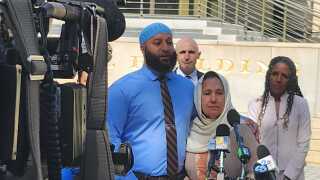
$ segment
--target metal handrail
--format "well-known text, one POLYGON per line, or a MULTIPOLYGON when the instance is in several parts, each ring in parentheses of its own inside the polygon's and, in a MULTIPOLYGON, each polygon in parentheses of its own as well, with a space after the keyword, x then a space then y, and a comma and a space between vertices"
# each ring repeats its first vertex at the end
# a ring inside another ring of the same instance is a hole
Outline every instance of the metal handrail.
POLYGON ((279 41, 292 42, 320 42, 320 36, 318 39, 313 36, 317 34, 320 35, 320 0, 193 0, 191 4, 189 0, 128 0, 126 7, 120 8, 126 15, 133 14, 138 14, 141 16, 149 15, 156 16, 187 16, 195 18, 204 18, 208 19, 212 18, 218 22, 236 24, 243 26, 245 31, 256 31, 261 32, 264 36, 278 39, 279 41))

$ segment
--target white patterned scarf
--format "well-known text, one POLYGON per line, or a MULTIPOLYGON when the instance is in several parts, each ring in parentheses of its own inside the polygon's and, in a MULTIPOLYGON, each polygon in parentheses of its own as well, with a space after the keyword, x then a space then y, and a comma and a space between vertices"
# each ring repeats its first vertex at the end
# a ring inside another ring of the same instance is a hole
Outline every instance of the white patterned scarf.
POLYGON ((229 126, 227 119, 227 114, 229 110, 233 108, 228 84, 227 80, 221 75, 217 73, 218 74, 223 86, 225 98, 225 103, 224 110, 221 114, 217 119, 210 119, 205 116, 202 112, 201 101, 202 92, 203 78, 204 76, 201 77, 194 91, 194 102, 197 112, 197 116, 192 122, 191 128, 187 142, 187 146, 186 148, 188 152, 197 153, 202 153, 208 151, 208 143, 211 138, 215 137, 216 129, 218 125, 223 123, 229 126))

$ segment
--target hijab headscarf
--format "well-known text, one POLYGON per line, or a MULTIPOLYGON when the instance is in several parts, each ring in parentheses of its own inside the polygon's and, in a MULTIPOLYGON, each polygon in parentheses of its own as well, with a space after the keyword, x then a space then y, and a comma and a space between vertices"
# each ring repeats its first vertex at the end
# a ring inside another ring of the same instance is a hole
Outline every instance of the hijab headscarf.
MULTIPOLYGON (((227 119, 227 114, 229 110, 233 108, 228 84, 227 80, 221 75, 217 73, 222 84, 224 92, 225 100, 224 110, 217 119, 212 119, 208 118, 202 113, 201 100, 202 93, 203 79, 204 75, 201 77, 194 91, 194 102, 196 109, 197 113, 197 117, 193 120, 190 132, 187 141, 187 148, 186 148, 188 152, 197 153, 208 152, 208 143, 211 138, 215 137, 216 129, 219 124, 225 124, 229 126, 227 119)), ((209 77, 209 79, 213 77, 209 77)))

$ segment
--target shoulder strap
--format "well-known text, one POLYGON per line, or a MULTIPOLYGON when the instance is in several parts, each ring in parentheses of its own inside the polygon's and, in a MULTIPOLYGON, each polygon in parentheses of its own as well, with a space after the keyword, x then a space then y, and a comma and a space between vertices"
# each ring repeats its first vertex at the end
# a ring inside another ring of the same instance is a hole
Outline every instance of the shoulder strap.
POLYGON ((91 37, 94 43, 93 58, 93 71, 89 78, 88 91, 88 105, 87 128, 85 143, 85 149, 81 166, 82 180, 88 180, 98 179, 101 180, 114 180, 114 169, 109 141, 107 131, 105 127, 106 115, 106 111, 107 71, 106 57, 107 39, 107 25, 105 19, 97 15, 96 18, 92 18, 91 25, 96 24, 96 32, 95 37, 91 37), (97 23, 92 22, 97 20, 97 23))
POLYGON ((21 57, 23 67, 23 71, 29 74, 29 78, 26 78, 26 89, 27 111, 27 118, 28 136, 30 143, 31 156, 33 164, 33 169, 35 170, 33 179, 38 180, 42 180, 41 160, 40 155, 40 141, 39 132, 40 128, 39 115, 39 86, 40 82, 43 78, 47 68, 43 57, 40 55, 38 41, 35 28, 35 24, 33 19, 32 10, 32 5, 30 0, 10 0, 1 2, 0 6, 4 13, 6 21, 13 32, 14 36, 15 34, 16 45, 21 57))

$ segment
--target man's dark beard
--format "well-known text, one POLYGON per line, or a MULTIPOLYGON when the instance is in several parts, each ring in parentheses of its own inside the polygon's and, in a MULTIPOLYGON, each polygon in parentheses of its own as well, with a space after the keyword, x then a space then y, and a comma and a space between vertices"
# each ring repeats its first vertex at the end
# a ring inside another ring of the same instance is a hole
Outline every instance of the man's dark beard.
POLYGON ((169 59, 170 62, 168 64, 161 61, 159 56, 156 55, 152 53, 146 48, 145 51, 145 61, 148 66, 149 67, 161 74, 164 74, 168 72, 172 71, 176 64, 176 53, 172 53, 172 54, 169 59))

